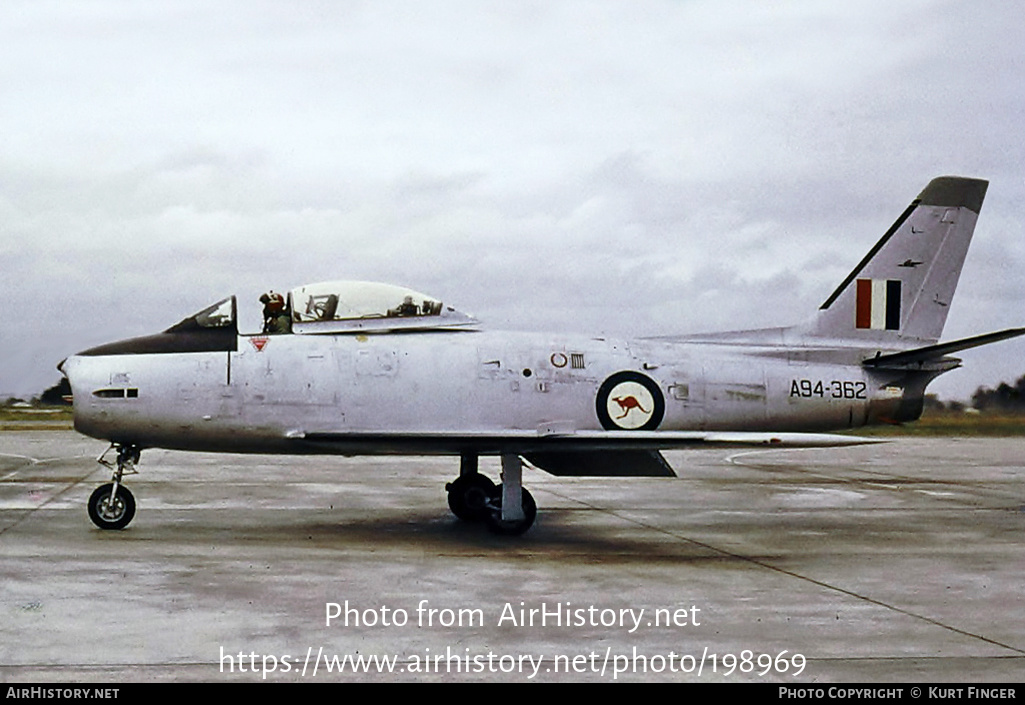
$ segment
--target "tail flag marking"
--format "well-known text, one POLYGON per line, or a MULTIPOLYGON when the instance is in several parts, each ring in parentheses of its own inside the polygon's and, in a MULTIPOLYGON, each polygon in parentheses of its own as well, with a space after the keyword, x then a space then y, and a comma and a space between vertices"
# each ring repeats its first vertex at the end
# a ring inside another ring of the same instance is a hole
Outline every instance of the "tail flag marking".
POLYGON ((856 304, 855 327, 859 329, 892 330, 899 330, 901 317, 901 294, 902 282, 898 280, 870 279, 856 279, 856 304))

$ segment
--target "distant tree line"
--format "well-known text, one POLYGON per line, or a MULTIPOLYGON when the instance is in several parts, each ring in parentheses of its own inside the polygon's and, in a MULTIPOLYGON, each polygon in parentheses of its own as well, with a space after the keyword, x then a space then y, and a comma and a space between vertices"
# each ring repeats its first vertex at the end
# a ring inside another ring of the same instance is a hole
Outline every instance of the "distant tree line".
POLYGON ((967 406, 965 402, 955 400, 947 402, 940 400, 936 394, 926 394, 924 400, 924 409, 931 411, 939 411, 964 412, 967 406))
POLYGON ((1021 376, 1013 385, 1001 383, 994 389, 980 386, 972 396, 973 407, 981 411, 1025 412, 1025 376, 1021 376))
POLYGON ((62 377, 60 381, 55 385, 45 390, 39 397, 39 403, 46 405, 70 405, 71 402, 67 401, 64 397, 73 394, 67 378, 62 377))

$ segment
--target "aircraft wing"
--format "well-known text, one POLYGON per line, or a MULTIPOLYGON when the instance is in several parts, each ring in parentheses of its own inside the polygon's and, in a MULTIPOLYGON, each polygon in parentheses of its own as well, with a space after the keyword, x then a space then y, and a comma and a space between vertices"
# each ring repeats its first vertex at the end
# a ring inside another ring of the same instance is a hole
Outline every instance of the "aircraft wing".
POLYGON ((288 435, 299 447, 310 453, 375 454, 456 454, 468 452, 480 454, 516 453, 535 466, 554 475, 601 477, 623 476, 638 477, 672 477, 676 474, 661 454, 661 450, 692 448, 728 448, 737 447, 806 448, 846 446, 882 442, 878 439, 836 434, 750 432, 659 431, 561 431, 550 429, 534 431, 512 431, 502 434, 382 432, 368 433, 340 432, 293 432, 288 435))
POLYGON ((1025 335, 1025 328, 1013 328, 940 344, 932 345, 891 354, 880 355, 867 359, 862 363, 866 366, 877 367, 899 367, 938 360, 949 354, 1019 336, 1025 335))

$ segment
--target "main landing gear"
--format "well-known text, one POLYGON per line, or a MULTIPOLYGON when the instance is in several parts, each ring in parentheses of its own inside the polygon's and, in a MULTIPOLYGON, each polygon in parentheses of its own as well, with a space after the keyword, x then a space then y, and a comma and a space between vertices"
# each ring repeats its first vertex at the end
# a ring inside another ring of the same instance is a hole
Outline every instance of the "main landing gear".
POLYGON ((537 509, 533 496, 522 486, 522 461, 517 454, 502 454, 502 484, 497 486, 487 477, 478 473, 478 455, 465 453, 461 458, 459 478, 446 485, 450 509, 458 518, 468 521, 484 521, 492 532, 503 535, 520 535, 527 531, 535 521, 537 509))
POLYGON ((122 529, 130 523, 136 511, 135 499, 131 492, 122 483, 123 474, 136 474, 135 466, 139 460, 141 449, 135 445, 114 443, 97 459, 99 463, 113 470, 112 482, 100 486, 90 496, 88 504, 88 514, 93 523, 101 529, 110 530, 122 529), (113 449, 117 450, 116 464, 106 460, 106 455, 113 449))

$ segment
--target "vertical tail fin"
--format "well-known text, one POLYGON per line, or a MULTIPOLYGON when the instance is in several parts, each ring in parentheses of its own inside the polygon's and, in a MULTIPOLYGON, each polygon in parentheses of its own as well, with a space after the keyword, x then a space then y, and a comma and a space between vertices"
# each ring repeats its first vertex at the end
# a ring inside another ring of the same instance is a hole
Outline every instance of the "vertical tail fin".
POLYGON ((988 181, 959 177, 942 177, 933 179, 819 309, 813 328, 815 336, 862 340, 869 344, 900 348, 935 343, 940 337, 988 185, 988 181))

